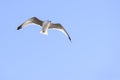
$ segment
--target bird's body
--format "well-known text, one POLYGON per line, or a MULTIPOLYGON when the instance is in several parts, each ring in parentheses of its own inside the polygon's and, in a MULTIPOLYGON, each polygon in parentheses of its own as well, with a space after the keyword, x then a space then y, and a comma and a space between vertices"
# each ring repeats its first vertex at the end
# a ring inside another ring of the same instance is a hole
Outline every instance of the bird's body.
POLYGON ((59 30, 65 34, 69 39, 71 42, 71 39, 69 35, 65 29, 63 28, 61 24, 57 23, 51 23, 51 21, 44 21, 37 19, 39 18, 33 17, 29 19, 22 24, 17 28, 17 30, 22 29, 22 28, 27 26, 28 25, 32 23, 36 24, 42 27, 42 29, 40 33, 45 34, 47 35, 48 33, 48 29, 54 29, 59 30))
POLYGON ((42 27, 43 25, 41 32, 40 33, 47 35, 48 35, 48 29, 51 25, 51 21, 47 21, 43 22, 43 23, 42 27))

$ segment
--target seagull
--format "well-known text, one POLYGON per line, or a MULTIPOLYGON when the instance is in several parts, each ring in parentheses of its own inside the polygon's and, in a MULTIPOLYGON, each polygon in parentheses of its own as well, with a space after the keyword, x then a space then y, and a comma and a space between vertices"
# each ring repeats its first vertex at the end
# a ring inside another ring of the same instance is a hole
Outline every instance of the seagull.
POLYGON ((58 30, 62 32, 67 36, 70 41, 71 41, 71 39, 69 35, 63 26, 59 23, 51 23, 51 21, 47 20, 48 21, 43 21, 37 18, 37 17, 33 17, 27 20, 19 26, 18 25, 17 30, 19 30, 27 26, 28 25, 34 23, 32 24, 37 24, 37 25, 42 27, 42 30, 39 32, 46 35, 48 35, 48 29, 53 29, 58 30))

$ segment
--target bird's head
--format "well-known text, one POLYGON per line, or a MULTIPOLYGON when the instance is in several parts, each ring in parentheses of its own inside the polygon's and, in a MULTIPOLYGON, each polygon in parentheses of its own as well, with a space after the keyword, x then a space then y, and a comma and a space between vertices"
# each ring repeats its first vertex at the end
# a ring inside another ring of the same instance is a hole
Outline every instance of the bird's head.
POLYGON ((47 35, 48 35, 48 32, 43 30, 39 32, 42 34, 47 35))

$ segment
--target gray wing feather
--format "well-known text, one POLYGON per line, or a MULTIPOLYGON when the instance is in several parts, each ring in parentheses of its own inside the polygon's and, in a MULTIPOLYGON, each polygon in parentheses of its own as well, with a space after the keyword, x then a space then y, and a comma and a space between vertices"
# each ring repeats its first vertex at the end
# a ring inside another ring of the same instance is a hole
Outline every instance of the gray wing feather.
POLYGON ((38 25, 42 26, 43 22, 44 21, 37 19, 39 18, 33 17, 29 19, 22 24, 17 28, 17 30, 21 29, 29 24, 33 23, 38 25))
POLYGON ((69 39, 71 42, 71 39, 69 35, 65 29, 61 24, 57 23, 56 24, 52 24, 49 28, 50 29, 54 29, 59 30, 65 34, 69 39))

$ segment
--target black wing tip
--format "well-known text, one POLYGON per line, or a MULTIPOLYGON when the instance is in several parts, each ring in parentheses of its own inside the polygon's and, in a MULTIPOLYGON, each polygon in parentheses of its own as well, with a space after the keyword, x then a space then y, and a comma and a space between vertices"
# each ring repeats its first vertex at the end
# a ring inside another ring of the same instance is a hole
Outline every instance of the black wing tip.
POLYGON ((72 42, 71 38, 69 37, 70 42, 72 42))
POLYGON ((17 29, 18 30, 22 28, 20 25, 17 29))

